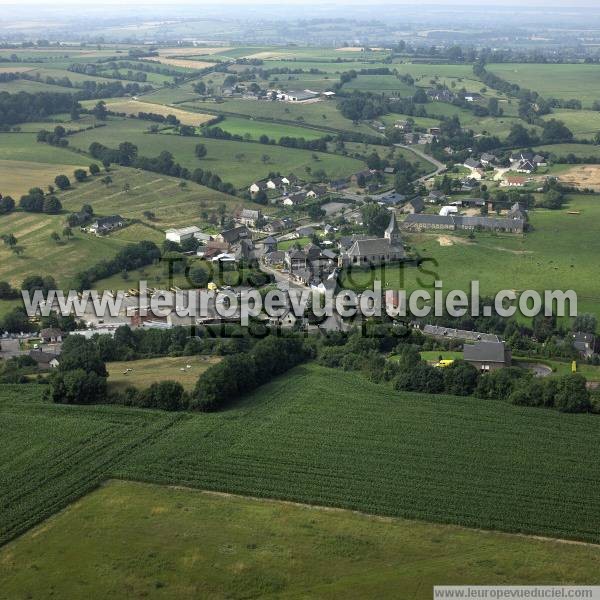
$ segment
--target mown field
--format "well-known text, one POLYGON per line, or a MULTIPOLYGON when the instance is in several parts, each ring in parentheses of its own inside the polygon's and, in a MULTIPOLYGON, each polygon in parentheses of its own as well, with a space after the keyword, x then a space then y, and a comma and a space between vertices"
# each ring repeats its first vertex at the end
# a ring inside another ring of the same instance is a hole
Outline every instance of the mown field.
POLYGON ((317 597, 322 598, 397 598, 399 589, 404 596, 419 600, 430 599, 434 584, 530 584, 599 583, 600 550, 593 546, 580 546, 396 519, 383 519, 339 510, 333 511, 299 505, 112 480, 0 551, 0 576, 3 582, 0 598, 40 597, 50 590, 60 597, 102 598, 127 594, 132 597, 193 599, 200 597, 225 597, 235 599, 272 596, 279 598, 317 597), (30 577, 33 569, 43 572, 45 577, 30 577), (110 578, 98 575, 110 572, 110 578))
POLYGON ((1 467, 0 537, 4 539, 52 512, 92 485, 93 478, 116 477, 353 509, 374 514, 599 542, 600 504, 596 486, 600 467, 600 452, 596 444, 600 426, 597 415, 570 415, 476 399, 394 392, 389 386, 373 384, 357 374, 335 371, 335 386, 331 385, 333 370, 307 364, 265 386, 222 413, 174 416, 117 407, 66 407, 41 404, 36 398, 43 388, 3 386, 0 413, 4 444, 1 467))
POLYGON ((525 290, 575 290, 578 295, 579 312, 590 312, 600 316, 598 302, 600 298, 594 264, 588 257, 600 250, 596 224, 600 216, 600 205, 594 196, 573 196, 570 202, 563 210, 555 211, 539 209, 530 212, 530 221, 534 230, 524 236, 505 234, 476 233, 474 240, 447 231, 405 235, 406 241, 427 261, 420 270, 413 267, 402 268, 389 266, 383 271, 376 269, 373 273, 356 269, 343 280, 342 285, 358 288, 371 284, 373 279, 380 279, 385 287, 413 290, 432 286, 435 279, 442 280, 446 291, 457 289, 469 290, 471 280, 479 280, 482 295, 490 295, 504 289, 525 290), (448 237, 455 243, 442 246, 439 240, 440 236, 448 237), (568 214, 568 211, 580 211, 580 214, 568 214))
POLYGON ((166 380, 179 381, 189 392, 193 389, 200 375, 219 360, 217 357, 200 356, 190 357, 168 357, 122 362, 113 362, 107 363, 107 369, 109 373, 108 383, 110 388, 118 391, 122 391, 130 386, 140 389, 144 389, 155 383, 166 380))
POLYGON ((505 63, 503 64, 491 64, 486 67, 489 71, 505 79, 522 87, 536 91, 544 97, 551 98, 569 99, 576 98, 581 100, 585 108, 589 108, 595 100, 600 99, 600 66, 592 64, 537 64, 531 63, 525 64, 505 63))
MULTIPOLYGON (((73 165, 73 169, 77 166, 87 166, 90 161, 85 157, 80 156, 66 149, 60 148, 37 142, 35 132, 29 133, 0 133, 0 160, 36 162, 52 165, 73 165)), ((45 129, 53 129, 54 124, 50 123, 45 125, 45 129)), ((0 183, 0 188, 2 188, 3 180, 0 183)))
POLYGON ((284 174, 294 173, 303 178, 311 179, 310 171, 323 170, 332 179, 345 177, 364 168, 364 162, 342 156, 281 147, 281 146, 164 134, 145 134, 148 124, 134 119, 121 119, 115 118, 105 127, 75 134, 69 137, 70 145, 86 151, 94 140, 112 148, 127 140, 138 146, 140 155, 155 156, 166 150, 172 153, 176 161, 192 170, 199 167, 216 173, 225 181, 233 183, 237 187, 246 187, 254 181, 266 177, 271 171, 278 171, 284 174), (194 148, 199 143, 205 144, 208 154, 202 160, 195 157, 194 148))
POLYGON ((198 126, 209 121, 215 117, 199 113, 182 110, 182 109, 157 103, 143 102, 132 100, 112 100, 107 103, 107 110, 118 113, 124 113, 128 115, 136 115, 140 112, 144 112, 163 115, 163 116, 174 115, 183 125, 198 126))

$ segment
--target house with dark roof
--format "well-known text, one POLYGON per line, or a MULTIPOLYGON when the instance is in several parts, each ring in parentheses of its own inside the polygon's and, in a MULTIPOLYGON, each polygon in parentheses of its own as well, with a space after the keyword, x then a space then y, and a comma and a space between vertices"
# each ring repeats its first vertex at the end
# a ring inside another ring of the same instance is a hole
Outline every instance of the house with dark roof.
POLYGON ((61 330, 56 328, 45 328, 41 330, 39 336, 42 342, 47 344, 54 343, 58 343, 62 342, 63 334, 61 330))
POLYGON ((413 214, 409 214, 403 222, 402 229, 421 231, 421 230, 430 229, 453 230, 455 227, 453 217, 450 215, 413 214))
POLYGON ((422 212, 425 207, 424 200, 419 196, 417 196, 407 202, 401 207, 400 212, 403 214, 418 214, 422 212))
POLYGON ((243 225, 250 227, 256 227, 257 223, 262 220, 262 214, 260 210, 243 209, 240 214, 238 221, 243 225))
POLYGON ((60 363, 59 362, 59 356, 56 354, 40 351, 42 350, 31 350, 29 355, 37 364, 39 368, 45 370, 58 367, 60 363))
POLYGON ((493 164, 497 161, 497 157, 493 154, 489 153, 483 153, 480 158, 480 161, 483 166, 488 166, 493 164))
POLYGON ((369 169, 365 169, 355 173, 350 176, 350 182, 354 185, 358 185, 362 181, 367 181, 371 179, 373 175, 369 169))
POLYGON ((381 194, 371 196, 373 200, 381 204, 388 206, 397 206, 402 204, 406 201, 406 196, 395 191, 392 191, 381 194))
POLYGON ((582 332, 575 332, 571 334, 572 345, 580 354, 584 358, 590 358, 595 352, 596 339, 593 334, 582 332))
POLYGON ((480 169, 482 165, 481 164, 480 162, 472 158, 465 159, 464 166, 470 169, 480 169))
POLYGON ((242 239, 246 239, 251 238, 251 234, 246 225, 241 225, 234 228, 227 230, 223 231, 219 234, 215 238, 217 242, 225 243, 230 245, 234 244, 238 242, 242 239))
POLYGON ((510 366, 512 358, 510 349, 506 346, 504 342, 479 341, 474 344, 465 344, 463 351, 463 356, 464 360, 482 371, 487 372, 510 366))
POLYGON ((115 229, 122 228, 125 224, 125 219, 119 215, 114 215, 110 216, 104 217, 99 218, 89 226, 89 231, 97 235, 104 235, 115 229))

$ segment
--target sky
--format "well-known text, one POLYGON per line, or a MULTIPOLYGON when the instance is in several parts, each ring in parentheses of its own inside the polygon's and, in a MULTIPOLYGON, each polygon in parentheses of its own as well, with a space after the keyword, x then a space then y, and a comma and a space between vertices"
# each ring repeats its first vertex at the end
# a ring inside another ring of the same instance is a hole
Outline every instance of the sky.
MULTIPOLYGON (((205 6, 230 6, 241 5, 257 7, 264 5, 275 4, 280 7, 287 4, 292 4, 296 6, 307 5, 329 6, 334 7, 339 6, 341 10, 345 6, 365 6, 364 0, 322 0, 318 1, 294 0, 224 0, 213 1, 183 0, 125 0, 102 0, 94 4, 95 9, 104 6, 120 6, 125 9, 135 6, 143 5, 164 6, 192 6, 198 10, 205 6)), ((409 6, 416 7, 424 5, 436 5, 450 8, 462 5, 482 6, 481 0, 374 0, 370 5, 409 6)), ((43 6, 49 8, 58 8, 62 6, 76 6, 85 11, 85 5, 79 0, 21 0, 17 2, 13 0, 0 0, 0 6, 12 7, 35 6, 43 6)), ((576 0, 572 1, 560 0, 527 0, 527 6, 559 7, 567 9, 573 6, 594 7, 600 12, 598 5, 598 0, 576 0)), ((523 0, 485 0, 485 5, 502 7, 507 6, 523 6, 523 0)))

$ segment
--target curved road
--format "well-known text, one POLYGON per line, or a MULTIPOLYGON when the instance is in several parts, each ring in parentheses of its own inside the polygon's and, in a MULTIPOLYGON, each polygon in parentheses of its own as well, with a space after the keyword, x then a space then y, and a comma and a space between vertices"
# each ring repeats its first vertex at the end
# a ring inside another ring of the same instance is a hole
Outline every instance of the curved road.
POLYGON ((435 166, 436 170, 433 172, 417 179, 416 182, 423 182, 440 174, 446 170, 446 165, 431 156, 426 154, 413 146, 396 143, 395 142, 394 146, 408 150, 412 152, 421 158, 427 161, 435 166))

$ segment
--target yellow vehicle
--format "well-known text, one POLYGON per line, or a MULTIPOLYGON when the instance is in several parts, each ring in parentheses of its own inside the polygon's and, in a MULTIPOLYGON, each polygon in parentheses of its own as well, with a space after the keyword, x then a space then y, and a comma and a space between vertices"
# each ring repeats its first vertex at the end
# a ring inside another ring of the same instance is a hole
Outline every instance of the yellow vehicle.
POLYGON ((207 289, 210 291, 217 291, 218 289, 217 285, 213 282, 209 282, 207 286, 207 289))
POLYGON ((572 362, 571 369, 572 373, 576 373, 577 371, 577 363, 574 359, 572 362))
POLYGON ((434 365, 436 366, 434 367, 442 368, 446 368, 450 366, 454 363, 454 359, 443 359, 434 365))

